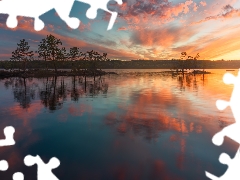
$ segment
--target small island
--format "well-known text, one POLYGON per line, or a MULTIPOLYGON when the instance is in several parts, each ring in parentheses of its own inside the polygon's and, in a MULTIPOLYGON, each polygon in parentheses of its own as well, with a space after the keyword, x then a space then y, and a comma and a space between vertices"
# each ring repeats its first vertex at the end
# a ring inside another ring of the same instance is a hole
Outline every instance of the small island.
POLYGON ((117 74, 113 72, 106 72, 98 68, 98 63, 102 61, 110 61, 107 57, 107 53, 103 53, 102 55, 94 50, 85 52, 86 53, 81 52, 80 48, 76 47, 71 47, 67 53, 66 48, 62 46, 61 40, 57 38, 50 34, 46 38, 42 40, 38 46, 38 50, 34 52, 30 50, 30 46, 25 39, 20 40, 20 43, 17 43, 17 48, 12 52, 12 56, 9 61, 1 61, 1 68, 5 69, 0 71, 0 78, 17 77, 25 77, 23 78, 32 77, 39 77, 62 76, 93 76, 95 79, 95 76, 100 76, 108 74, 117 74), (34 55, 38 55, 38 58, 34 57, 34 55))

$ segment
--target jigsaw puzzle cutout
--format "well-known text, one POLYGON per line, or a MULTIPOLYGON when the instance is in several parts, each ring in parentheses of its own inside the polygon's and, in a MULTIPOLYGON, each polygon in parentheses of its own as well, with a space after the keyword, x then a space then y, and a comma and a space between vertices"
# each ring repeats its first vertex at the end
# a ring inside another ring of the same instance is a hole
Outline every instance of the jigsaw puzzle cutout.
MULTIPOLYGON (((240 68, 237 77, 229 73, 226 73, 223 78, 224 83, 227 84, 233 84, 234 86, 232 93, 232 95, 229 101, 217 100, 216 105, 219 110, 223 110, 227 108, 229 106, 231 109, 236 122, 226 127, 221 131, 214 135, 212 139, 212 141, 215 145, 219 146, 223 144, 224 138, 225 136, 230 138, 240 144, 240 109, 239 111, 240 103, 240 68)), ((239 148, 234 158, 232 159, 226 153, 222 153, 219 158, 220 163, 228 165, 228 168, 224 175, 220 176, 222 177, 217 177, 208 172, 205 172, 207 177, 213 180, 230 180, 240 179, 240 173, 239 169, 240 165, 240 148, 239 148)))
POLYGON ((57 168, 60 164, 60 161, 56 158, 55 157, 50 159, 50 160, 46 165, 43 161, 38 155, 36 157, 29 155, 24 158, 24 162, 26 166, 34 166, 32 165, 37 164, 38 166, 38 170, 37 179, 40 180, 58 180, 58 178, 52 173, 52 169, 53 169, 57 168))
POLYGON ((0 171, 6 171, 8 168, 8 162, 5 160, 1 160, 0 163, 0 171))
MULTIPOLYGON (((45 164, 41 158, 37 155, 36 157, 29 155, 24 158, 24 164, 27 166, 31 166, 35 164, 37 164, 38 168, 37 177, 38 180, 58 180, 58 178, 52 173, 52 169, 53 169, 57 168, 60 164, 60 161, 56 158, 55 157, 50 159, 49 163, 45 164)), ((0 140, 0 146, 10 146, 15 144, 14 136, 15 130, 12 126, 9 126, 4 128, 4 132, 5 138, 4 140, 0 140)), ((0 163, 0 171, 6 171, 9 167, 8 162, 5 160, 1 160, 0 163)), ((13 174, 13 180, 24 180, 24 176, 21 172, 17 172, 13 174)))
POLYGON ((24 180, 24 175, 20 172, 16 172, 18 173, 14 173, 13 178, 13 180, 24 180))
POLYGON ((240 175, 239 166, 240 168, 240 150, 239 148, 234 158, 232 159, 231 160, 230 156, 225 153, 222 153, 219 158, 220 163, 227 165, 228 165, 228 168, 226 172, 221 177, 217 177, 208 172, 206 172, 206 176, 212 180, 235 180, 239 179, 240 175))
MULTIPOLYGON (((106 30, 111 30, 115 22, 118 15, 118 13, 117 12, 113 12, 108 9, 107 7, 108 3, 111 0, 77 0, 77 1, 85 3, 90 5, 91 6, 86 13, 86 16, 90 19, 95 19, 97 17, 97 13, 98 9, 104 10, 105 11, 111 14, 110 23, 109 21, 108 29, 106 30)), ((114 0, 120 5, 124 4, 123 3, 122 0, 114 0)))
MULTIPOLYGON (((23 16, 27 17, 34 18, 34 30, 38 31, 42 30, 45 26, 43 21, 39 19, 40 16, 54 8, 61 19, 66 22, 69 27, 73 29, 77 29, 80 24, 80 20, 73 17, 69 17, 71 10, 75 0, 1 0, 0 3, 0 14, 9 14, 6 24, 9 28, 13 28, 17 27, 18 23, 17 16, 23 16)), ((112 14, 109 25, 107 30, 112 29, 114 23, 117 17, 118 13, 108 10, 107 5, 110 0, 76 0, 77 1, 85 3, 91 6, 86 13, 87 17, 91 19, 95 19, 97 15, 97 9, 101 9, 108 12, 112 14)), ((120 5, 123 3, 122 0, 115 0, 120 5)))
POLYGON ((5 127, 4 130, 5 139, 1 140, 0 141, 0 146, 10 146, 15 144, 15 141, 13 137, 15 132, 15 129, 11 126, 7 126, 9 127, 5 127))

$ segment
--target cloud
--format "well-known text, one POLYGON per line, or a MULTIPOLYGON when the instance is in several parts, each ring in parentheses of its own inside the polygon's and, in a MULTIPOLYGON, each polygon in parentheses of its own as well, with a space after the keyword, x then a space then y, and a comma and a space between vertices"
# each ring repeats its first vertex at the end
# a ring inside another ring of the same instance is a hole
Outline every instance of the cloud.
POLYGON ((127 26, 126 29, 134 29, 136 30, 146 28, 150 28, 153 26, 160 25, 173 21, 175 17, 176 18, 182 14, 186 14, 190 12, 190 6, 195 12, 197 9, 197 5, 191 0, 186 1, 182 3, 174 4, 173 3, 168 1, 169 0, 152 0, 148 1, 144 0, 136 0, 134 1, 130 1, 124 2, 124 4, 120 7, 116 8, 116 12, 118 10, 120 19, 122 19, 127 26))
POLYGON ((128 29, 125 27, 122 27, 118 28, 118 31, 126 31, 128 29))
POLYGON ((203 6, 206 6, 208 4, 204 1, 202 1, 199 3, 203 6))
POLYGON ((91 24, 89 23, 85 24, 81 23, 79 27, 79 29, 81 32, 86 31, 90 31, 91 29, 91 24))
POLYGON ((174 45, 176 43, 183 40, 187 40, 189 37, 195 33, 195 31, 189 28, 188 32, 184 27, 178 26, 166 26, 158 29, 145 29, 138 31, 134 31, 134 32, 131 37, 131 41, 133 44, 137 44, 145 46, 153 46, 170 47, 174 45))
POLYGON ((204 19, 201 20, 197 22, 191 23, 194 24, 198 24, 206 22, 212 20, 224 19, 228 19, 234 17, 240 17, 240 9, 234 9, 231 5, 227 4, 229 5, 226 5, 222 8, 223 10, 224 11, 218 14, 213 16, 209 16, 204 19))
MULTIPOLYGON (((217 30, 210 33, 206 35, 199 37, 198 39, 191 43, 185 46, 181 46, 172 49, 172 53, 176 52, 181 52, 186 51, 188 54, 195 55, 200 52, 201 59, 219 59, 226 54, 239 50, 240 43, 239 40, 240 37, 239 32, 240 29, 238 25, 235 26, 233 26, 222 28, 221 31, 217 30)), ((231 58, 230 56, 229 59, 231 58)))

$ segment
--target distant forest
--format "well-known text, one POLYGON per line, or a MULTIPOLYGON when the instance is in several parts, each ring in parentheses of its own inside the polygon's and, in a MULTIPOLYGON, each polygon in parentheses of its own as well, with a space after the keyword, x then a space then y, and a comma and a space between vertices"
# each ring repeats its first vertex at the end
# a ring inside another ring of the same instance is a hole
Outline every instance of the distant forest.
MULTIPOLYGON (((99 61, 97 65, 97 68, 102 69, 175 69, 179 68, 184 67, 184 69, 235 69, 240 68, 240 62, 239 60, 227 61, 220 61, 198 60, 155 60, 157 61, 149 60, 137 60, 127 61, 113 60, 110 60, 106 61, 99 61), (178 64, 182 64, 181 66, 178 64)), ((44 60, 36 60, 32 61, 29 61, 27 67, 29 69, 43 69, 46 67, 46 63, 49 69, 55 69, 54 65, 52 61, 49 61, 45 62, 44 60)), ((75 61, 58 61, 57 66, 58 69, 72 69, 73 65, 75 61)), ((9 61, 0 61, 0 68, 7 69, 9 68, 9 61)), ((18 61, 14 61, 12 65, 13 68, 17 68, 17 67, 21 66, 21 62, 18 61)), ((78 62, 78 66, 83 67, 85 66, 84 61, 79 60, 78 62)))

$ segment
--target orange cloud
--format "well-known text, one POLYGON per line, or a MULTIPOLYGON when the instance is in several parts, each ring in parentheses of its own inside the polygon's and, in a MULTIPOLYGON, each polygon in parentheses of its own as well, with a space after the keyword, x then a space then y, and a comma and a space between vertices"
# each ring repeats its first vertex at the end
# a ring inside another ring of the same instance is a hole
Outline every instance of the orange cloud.
POLYGON ((203 6, 206 6, 208 4, 204 1, 202 1, 199 3, 203 6))

